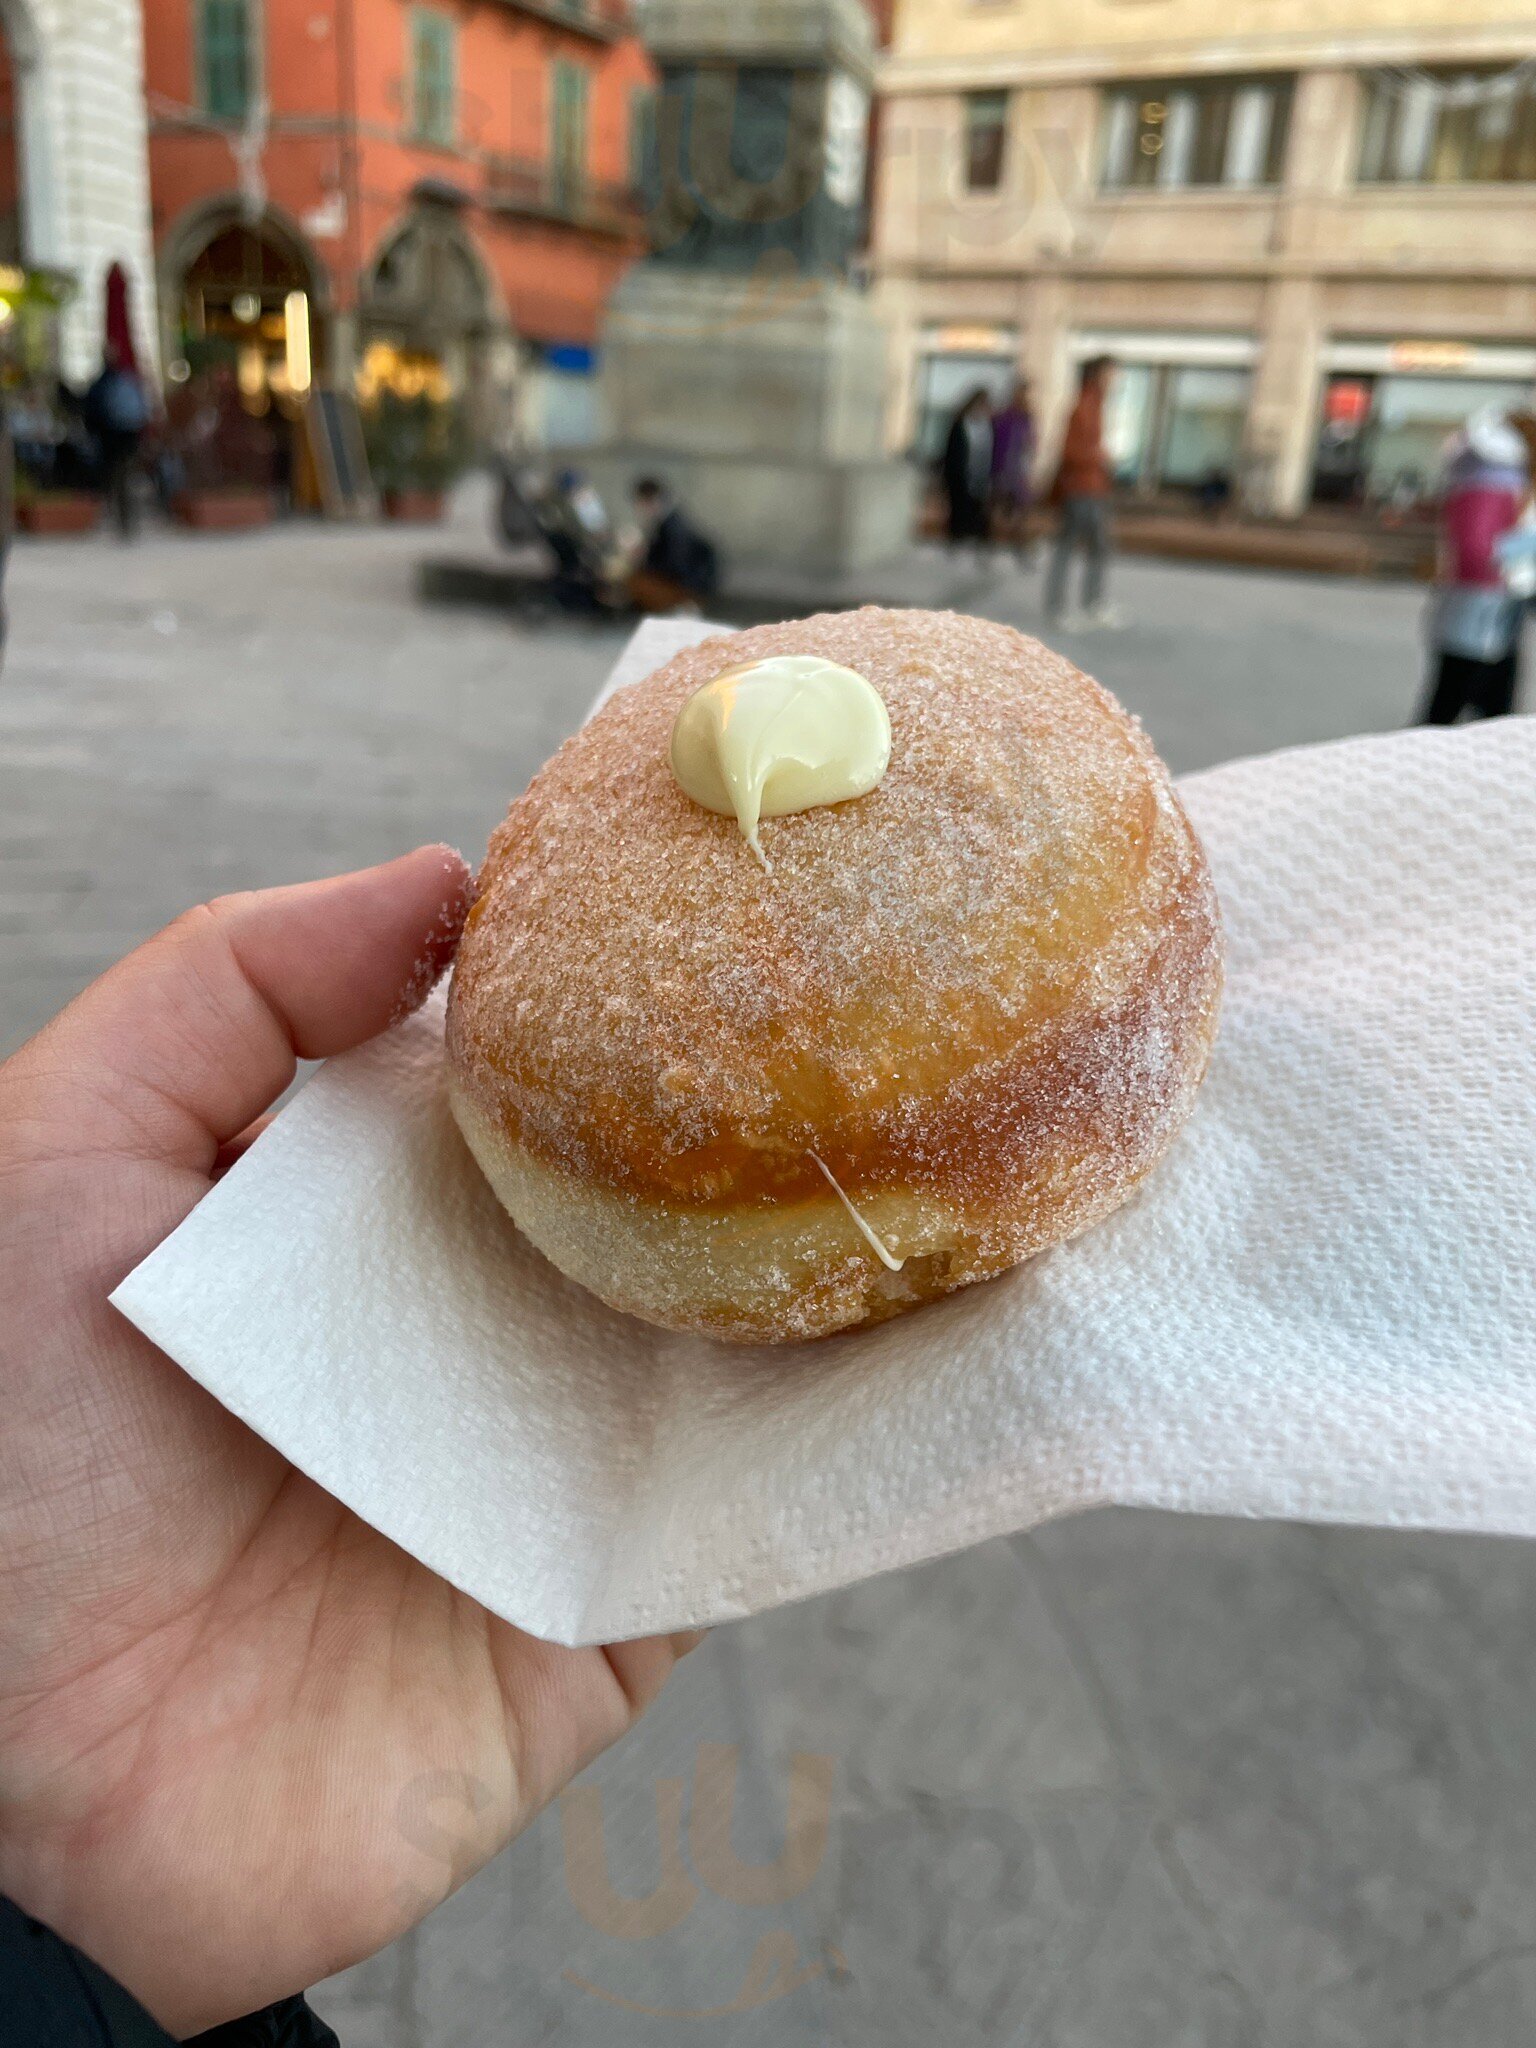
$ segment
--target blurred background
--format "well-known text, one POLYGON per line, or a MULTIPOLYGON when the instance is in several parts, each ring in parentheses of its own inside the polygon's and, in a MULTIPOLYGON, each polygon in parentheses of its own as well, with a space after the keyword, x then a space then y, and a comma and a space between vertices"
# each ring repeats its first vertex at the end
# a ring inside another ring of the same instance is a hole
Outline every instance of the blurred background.
MULTIPOLYGON (((1536 357, 1536 21, 1512 0, 253 0, 6 0, 0 11, 0 382, 11 455, 0 467, 9 626, 0 693, 0 1054, 130 945, 199 897, 355 866, 443 837, 475 856, 516 790, 579 720, 641 614, 690 608, 738 624, 868 601, 954 606, 1056 641, 1139 712, 1174 769, 1411 722, 1455 662, 1439 711, 1504 709, 1514 691, 1524 595, 1504 541, 1528 530, 1536 357), (1056 526, 1084 492, 1103 509, 1108 586, 1050 582, 1056 526), (1103 362, 1088 472, 1062 466, 1088 365, 1103 362)), ((349 2048, 936 2042, 1062 2048, 1524 2048, 1536 2023, 1536 1558, 1521 1545, 1113 1514, 1094 1515, 716 1633, 641 1732, 406 1942, 316 1994, 349 2048)), ((429 1889, 476 1825, 471 1789, 433 1783, 399 1814, 429 1889)))

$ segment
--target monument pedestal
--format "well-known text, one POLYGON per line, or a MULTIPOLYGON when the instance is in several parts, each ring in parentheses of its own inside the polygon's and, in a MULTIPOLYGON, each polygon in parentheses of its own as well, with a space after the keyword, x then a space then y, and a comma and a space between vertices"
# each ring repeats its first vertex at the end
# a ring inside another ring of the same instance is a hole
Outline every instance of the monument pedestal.
POLYGON ((915 469, 881 450, 886 352, 884 331, 865 299, 841 280, 718 275, 648 263, 630 273, 611 304, 603 339, 602 389, 609 440, 580 459, 610 503, 620 503, 640 474, 658 474, 728 556, 805 572, 858 570, 890 557, 910 540, 919 483, 915 469))
POLYGON ((911 535, 918 490, 916 470, 884 451, 886 336, 868 301, 847 280, 861 219, 874 31, 861 0, 653 0, 645 15, 645 36, 661 75, 651 218, 655 252, 624 279, 609 308, 601 338, 600 394, 608 438, 602 447, 572 456, 616 506, 643 473, 660 477, 730 560, 831 575, 870 566, 899 552, 911 535))
POLYGON ((749 563, 830 580, 889 562, 912 542, 918 483, 911 466, 895 462, 826 464, 688 455, 609 445, 574 456, 610 506, 622 506, 635 479, 649 474, 664 479, 696 523, 722 550, 727 588, 734 563, 749 563))

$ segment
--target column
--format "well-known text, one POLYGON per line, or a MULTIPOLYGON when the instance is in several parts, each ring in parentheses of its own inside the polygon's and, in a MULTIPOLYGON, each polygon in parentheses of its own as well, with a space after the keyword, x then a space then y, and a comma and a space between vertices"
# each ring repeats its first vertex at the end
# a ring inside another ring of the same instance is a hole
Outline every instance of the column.
POLYGON ((1022 279, 1019 287, 1020 371, 1031 383, 1039 438, 1039 482, 1043 488, 1052 476, 1075 393, 1076 379, 1070 350, 1073 292, 1070 280, 1057 272, 1040 272, 1022 279))
POLYGON ((158 358, 140 14, 134 0, 33 0, 37 61, 26 68, 21 91, 34 102, 23 111, 23 181, 41 180, 36 202, 25 200, 30 262, 71 272, 78 288, 62 319, 61 335, 64 374, 84 380, 101 366, 105 273, 114 260, 123 264, 131 280, 136 342, 152 375, 158 358), (38 130, 46 130, 47 154, 43 155, 38 130))
POLYGON ((1315 269, 1318 253, 1329 245, 1328 216, 1352 178, 1357 80, 1346 70, 1320 70, 1305 74, 1297 82, 1275 250, 1281 268, 1266 292, 1248 433, 1245 496, 1251 511, 1293 517, 1304 511, 1309 498, 1320 405, 1320 361, 1325 339, 1324 289, 1315 269))
POLYGON ((1298 516, 1308 503, 1319 412, 1320 357, 1323 344, 1321 286, 1313 278, 1285 278, 1272 283, 1265 296, 1259 356, 1249 414, 1244 491, 1247 509, 1261 515, 1298 516))

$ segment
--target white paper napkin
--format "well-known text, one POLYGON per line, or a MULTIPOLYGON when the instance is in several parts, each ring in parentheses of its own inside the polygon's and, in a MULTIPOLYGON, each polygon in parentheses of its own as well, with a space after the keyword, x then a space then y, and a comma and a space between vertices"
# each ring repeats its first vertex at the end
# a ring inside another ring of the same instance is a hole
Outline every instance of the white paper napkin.
MULTIPOLYGON (((1096 1232, 995 1282, 874 1330, 799 1350, 746 1352, 667 1335, 604 1310, 525 1246, 483 1182, 445 1110, 440 1077, 441 1001, 383 1040, 329 1064, 189 1220, 113 1296, 120 1309, 221 1400, 355 1511, 492 1610, 540 1636, 575 1644, 721 1621, 1105 1501, 1241 1514, 1536 1534, 1536 721, 1506 720, 1486 727, 1365 739, 1236 764, 1187 780, 1182 791, 1213 860, 1229 934, 1229 991, 1219 1051, 1193 1123, 1135 1201, 1096 1232)), ((711 628, 648 628, 620 666, 626 681, 711 628)))

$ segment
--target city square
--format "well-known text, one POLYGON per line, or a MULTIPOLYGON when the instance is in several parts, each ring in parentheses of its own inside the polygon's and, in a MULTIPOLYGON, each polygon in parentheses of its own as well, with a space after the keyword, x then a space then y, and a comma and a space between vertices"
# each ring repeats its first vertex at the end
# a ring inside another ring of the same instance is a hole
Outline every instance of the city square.
MULTIPOLYGON (((410 529, 279 529, 258 537, 190 541, 155 535, 131 552, 98 542, 25 548, 15 558, 5 675, 7 967, 3 1041, 9 1049, 119 953, 190 903, 233 889, 278 883, 382 858, 423 840, 447 839, 475 858, 512 795, 579 720, 628 637, 622 624, 519 631, 497 612, 421 607, 414 596, 419 557, 495 561, 488 490, 471 480, 450 524, 425 541, 410 529)), ((1120 574, 1131 630, 1080 636, 1064 646, 1143 718, 1174 772, 1190 772, 1228 758, 1407 724, 1423 692, 1422 594, 1409 587, 1126 562, 1120 574)), ((970 610, 1039 632, 1041 579, 1002 553, 984 568, 934 547, 864 579, 858 598, 970 610)), ((788 585, 781 600, 790 609, 815 609, 817 587, 788 585)))

